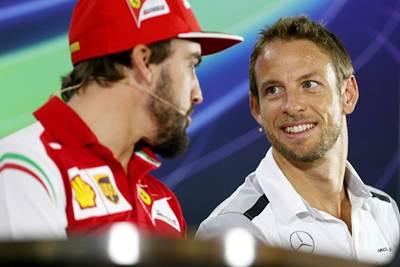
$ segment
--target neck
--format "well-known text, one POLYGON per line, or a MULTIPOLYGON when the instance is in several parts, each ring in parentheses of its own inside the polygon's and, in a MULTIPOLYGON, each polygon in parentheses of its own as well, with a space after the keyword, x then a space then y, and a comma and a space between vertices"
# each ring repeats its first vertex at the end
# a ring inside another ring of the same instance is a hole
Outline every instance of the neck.
POLYGON ((321 158, 312 162, 294 162, 287 159, 273 148, 273 155, 275 160, 283 173, 295 189, 312 207, 328 213, 337 218, 344 220, 351 231, 351 226, 348 219, 351 211, 350 202, 345 188, 344 177, 346 165, 348 140, 347 133, 347 127, 344 123, 342 132, 333 147, 321 158))
POLYGON ((99 142, 111 150, 114 156, 121 164, 126 171, 130 159, 134 150, 135 145, 140 139, 142 135, 141 129, 144 122, 140 117, 142 113, 139 109, 140 105, 131 105, 128 100, 132 98, 124 87, 119 88, 118 84, 105 88, 93 83, 79 90, 71 99, 68 104, 81 118, 98 138, 99 142), (133 123, 136 127, 131 127, 133 123))

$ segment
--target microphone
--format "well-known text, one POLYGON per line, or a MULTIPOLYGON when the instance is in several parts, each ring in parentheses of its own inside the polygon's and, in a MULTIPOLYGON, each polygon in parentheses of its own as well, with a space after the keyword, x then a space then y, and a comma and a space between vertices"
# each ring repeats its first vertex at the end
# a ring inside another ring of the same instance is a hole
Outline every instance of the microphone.
MULTIPOLYGON (((148 94, 160 102, 168 106, 174 110, 179 114, 184 117, 189 121, 188 115, 190 114, 193 108, 192 106, 187 112, 186 112, 178 107, 167 100, 162 98, 154 93, 139 86, 135 86, 127 82, 122 83, 124 84, 142 91, 148 94)), ((79 83, 79 84, 67 87, 62 89, 58 91, 58 93, 61 97, 61 94, 65 92, 79 89, 82 85, 82 83, 79 83)), ((54 94, 52 94, 56 96, 58 95, 54 94)))
POLYGON ((162 98, 156 94, 150 91, 138 86, 133 86, 133 85, 129 83, 124 83, 127 85, 140 90, 148 94, 160 102, 168 106, 173 109, 181 115, 182 116, 186 118, 189 112, 186 112, 170 102, 170 101, 167 100, 162 98))

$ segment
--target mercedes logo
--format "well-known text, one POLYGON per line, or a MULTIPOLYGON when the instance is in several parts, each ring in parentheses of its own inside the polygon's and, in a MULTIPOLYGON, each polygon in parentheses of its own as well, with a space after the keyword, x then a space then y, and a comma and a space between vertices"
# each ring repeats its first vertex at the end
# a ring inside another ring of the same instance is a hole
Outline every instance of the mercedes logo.
POLYGON ((307 252, 311 253, 314 252, 315 245, 313 237, 308 233, 304 231, 294 231, 290 236, 290 244, 292 249, 296 251, 307 252))

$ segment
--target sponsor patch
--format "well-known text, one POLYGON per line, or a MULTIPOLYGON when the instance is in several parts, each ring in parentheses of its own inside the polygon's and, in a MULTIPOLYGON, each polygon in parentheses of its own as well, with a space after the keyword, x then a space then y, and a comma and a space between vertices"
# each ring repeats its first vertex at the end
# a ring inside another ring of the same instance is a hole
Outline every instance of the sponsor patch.
POLYGON ((133 8, 138 9, 140 8, 142 1, 140 0, 129 0, 129 2, 133 8))
POLYGON ((106 197, 109 200, 113 203, 116 204, 119 202, 119 196, 110 180, 109 176, 105 174, 95 174, 94 177, 102 192, 106 197))
POLYGON ((171 198, 163 198, 158 200, 154 200, 152 207, 151 213, 151 217, 153 225, 155 225, 155 220, 159 220, 163 221, 168 224, 174 228, 178 231, 181 232, 180 225, 178 220, 175 214, 167 201, 171 198))
POLYGON ((75 43, 74 41, 71 45, 70 43, 70 53, 72 54, 79 51, 80 49, 80 44, 77 40, 75 43))
POLYGON ((78 167, 73 167, 67 170, 72 189, 72 202, 74 217, 77 220, 117 213, 127 211, 132 209, 131 205, 126 200, 117 187, 114 176, 111 170, 108 166, 101 166, 97 167, 79 169, 78 167))
POLYGON ((95 192, 91 186, 87 183, 83 181, 80 175, 78 175, 73 178, 71 182, 72 188, 74 192, 74 197, 81 209, 91 208, 96 207, 96 196, 95 192))
POLYGON ((315 244, 314 239, 311 235, 311 234, 305 231, 296 231, 291 233, 290 238, 290 245, 293 250, 298 251, 313 253, 315 249, 315 244))
POLYGON ((392 248, 388 247, 381 247, 383 248, 378 248, 377 251, 379 253, 390 253, 392 252, 392 248))
POLYGON ((151 205, 152 204, 152 200, 150 196, 144 189, 139 186, 137 186, 137 191, 140 199, 143 203, 147 205, 151 205))
POLYGON ((132 16, 138 28, 140 28, 142 22, 145 20, 163 15, 170 13, 169 7, 165 0, 126 0, 128 6, 132 16))

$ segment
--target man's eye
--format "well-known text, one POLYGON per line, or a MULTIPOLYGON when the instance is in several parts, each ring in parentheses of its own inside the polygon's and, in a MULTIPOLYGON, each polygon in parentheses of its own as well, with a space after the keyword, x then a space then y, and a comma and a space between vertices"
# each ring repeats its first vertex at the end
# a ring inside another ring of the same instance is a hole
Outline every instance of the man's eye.
POLYGON ((266 94, 269 95, 274 95, 278 94, 283 90, 280 87, 276 86, 271 86, 266 89, 266 94))
POLYGON ((192 63, 189 65, 190 69, 194 70, 195 69, 198 67, 198 64, 193 62, 194 63, 192 63))
POLYGON ((191 61, 189 65, 190 68, 193 69, 198 68, 201 62, 200 60, 195 60, 197 61, 191 61))
POLYGON ((314 88, 318 86, 318 83, 314 81, 305 81, 303 84, 303 88, 310 89, 314 88))

